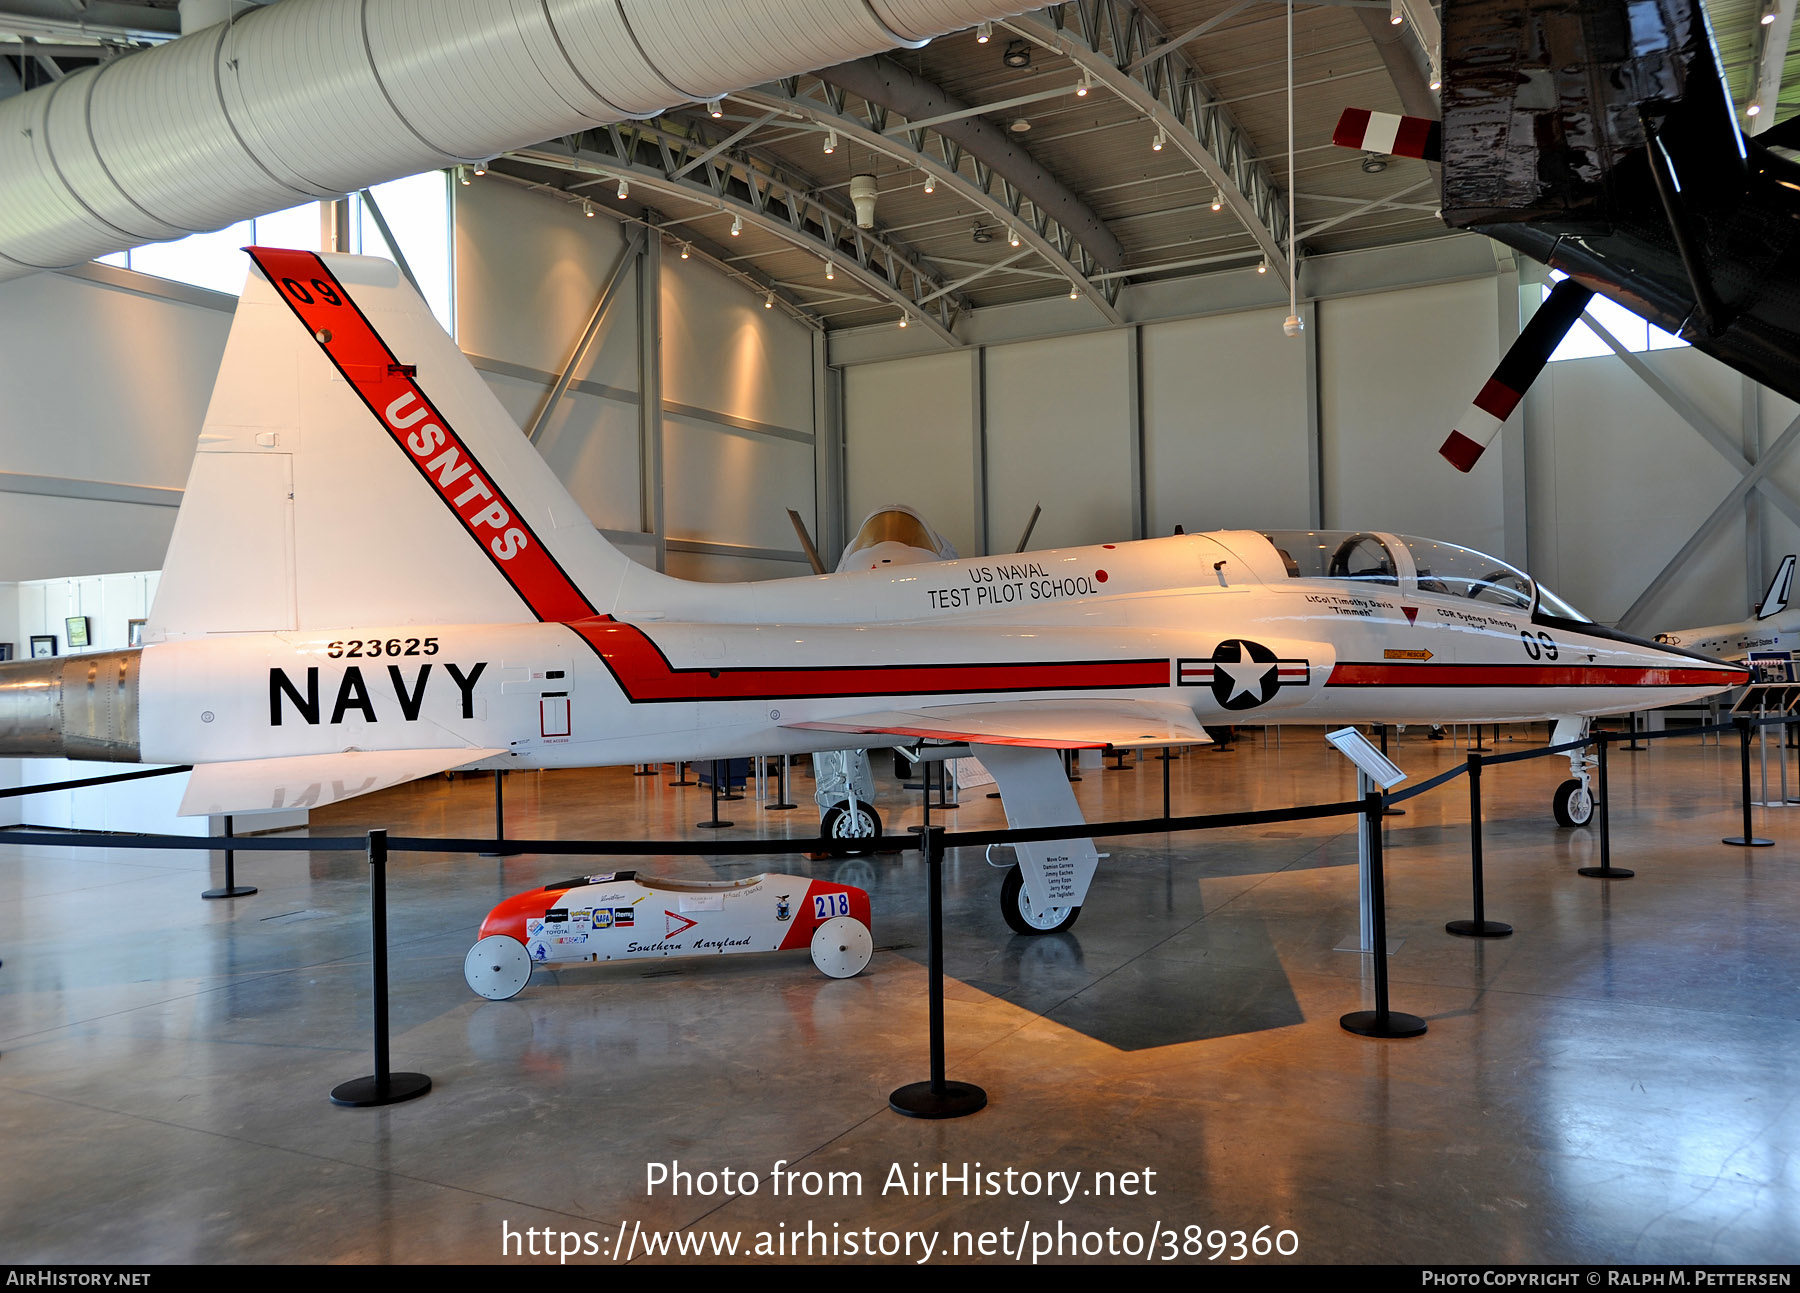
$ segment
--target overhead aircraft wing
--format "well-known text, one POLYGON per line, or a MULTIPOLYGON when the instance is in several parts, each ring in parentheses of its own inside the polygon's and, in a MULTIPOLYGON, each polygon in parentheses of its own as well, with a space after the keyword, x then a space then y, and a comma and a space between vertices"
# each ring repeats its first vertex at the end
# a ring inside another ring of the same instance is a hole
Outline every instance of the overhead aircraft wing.
POLYGON ((826 720, 783 724, 796 729, 908 737, 929 740, 1061 749, 1115 747, 1125 748, 1204 744, 1211 741, 1193 712, 1177 704, 1121 699, 981 702, 881 711, 826 720))
POLYGON ((454 748, 344 752, 328 754, 214 763, 194 766, 179 811, 182 816, 233 814, 318 807, 505 754, 504 749, 454 748))

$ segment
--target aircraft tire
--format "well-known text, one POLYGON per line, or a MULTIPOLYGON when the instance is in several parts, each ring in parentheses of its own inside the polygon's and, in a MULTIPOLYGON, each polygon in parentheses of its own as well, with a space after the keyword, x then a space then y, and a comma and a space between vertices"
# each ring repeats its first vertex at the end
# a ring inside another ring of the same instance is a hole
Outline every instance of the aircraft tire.
POLYGON ((1079 905, 1068 907, 1053 907, 1041 914, 1034 911, 1025 892, 1021 870, 1016 866, 1007 871, 1001 890, 1001 909, 1005 921, 1014 932, 1024 935, 1038 935, 1057 932, 1068 929, 1075 923, 1082 909, 1079 905))
MULTIPOLYGON (((875 841, 883 835, 882 822, 875 808, 866 802, 858 801, 853 813, 842 805, 835 805, 826 811, 821 820, 820 835, 834 841, 875 841)), ((841 845, 833 850, 840 855, 858 855, 872 851, 870 847, 853 847, 841 845)))
POLYGON ((1591 794, 1585 792, 1581 780, 1572 778, 1562 783, 1553 795, 1553 814, 1559 827, 1570 828, 1589 825, 1593 817, 1594 805, 1591 794))

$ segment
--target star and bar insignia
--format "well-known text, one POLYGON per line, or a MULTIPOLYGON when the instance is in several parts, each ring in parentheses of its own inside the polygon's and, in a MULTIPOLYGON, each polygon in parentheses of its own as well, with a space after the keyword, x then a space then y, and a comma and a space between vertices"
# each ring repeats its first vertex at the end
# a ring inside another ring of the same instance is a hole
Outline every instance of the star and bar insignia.
POLYGON ((1210 659, 1181 659, 1177 661, 1177 682, 1183 686, 1210 686, 1217 704, 1228 711, 1249 709, 1268 703, 1283 686, 1305 686, 1310 678, 1309 661, 1302 659, 1279 659, 1272 650, 1257 642, 1241 639, 1226 639, 1216 647, 1210 659))

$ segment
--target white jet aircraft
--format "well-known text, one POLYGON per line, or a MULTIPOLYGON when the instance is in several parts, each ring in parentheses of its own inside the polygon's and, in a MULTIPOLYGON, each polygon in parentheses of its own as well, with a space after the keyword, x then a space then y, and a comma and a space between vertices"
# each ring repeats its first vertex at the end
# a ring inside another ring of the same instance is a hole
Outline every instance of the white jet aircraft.
POLYGON ((1800 646, 1800 608, 1789 611, 1788 600, 1796 562, 1796 555, 1785 556, 1752 618, 1733 623, 1677 630, 1656 635, 1657 643, 1682 648, 1711 656, 1737 661, 1745 660, 1751 652, 1794 650, 1800 646))
MULTIPOLYGON (((1200 741, 1202 722, 1318 723, 1562 720, 1572 734, 1588 716, 1700 699, 1745 680, 1745 669, 1600 629, 1506 563, 1456 546, 1390 535, 1224 532, 739 584, 688 583, 640 566, 606 543, 390 261, 252 247, 255 266, 237 311, 141 648, 0 664, 0 754, 194 764, 183 812, 234 813, 317 805, 452 768, 597 766, 921 743, 968 744, 995 775, 1015 826, 1080 823, 1058 749, 1200 741)), ((1090 840, 1021 846, 1001 898, 1015 927, 1060 929, 1084 902, 1098 857, 1090 840)))

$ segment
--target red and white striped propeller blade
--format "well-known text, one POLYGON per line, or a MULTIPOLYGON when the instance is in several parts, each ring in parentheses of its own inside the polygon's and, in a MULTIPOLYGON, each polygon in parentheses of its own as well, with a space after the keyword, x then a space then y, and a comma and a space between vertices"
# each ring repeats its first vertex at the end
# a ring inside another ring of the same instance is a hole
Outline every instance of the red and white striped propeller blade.
POLYGON ((1572 279, 1563 279, 1553 289, 1549 297, 1527 324, 1438 452, 1461 472, 1471 470, 1593 297, 1593 292, 1572 279))
POLYGON ((1361 151, 1441 162, 1441 123, 1425 118, 1378 112, 1351 107, 1343 112, 1333 134, 1332 141, 1334 145, 1361 151))

